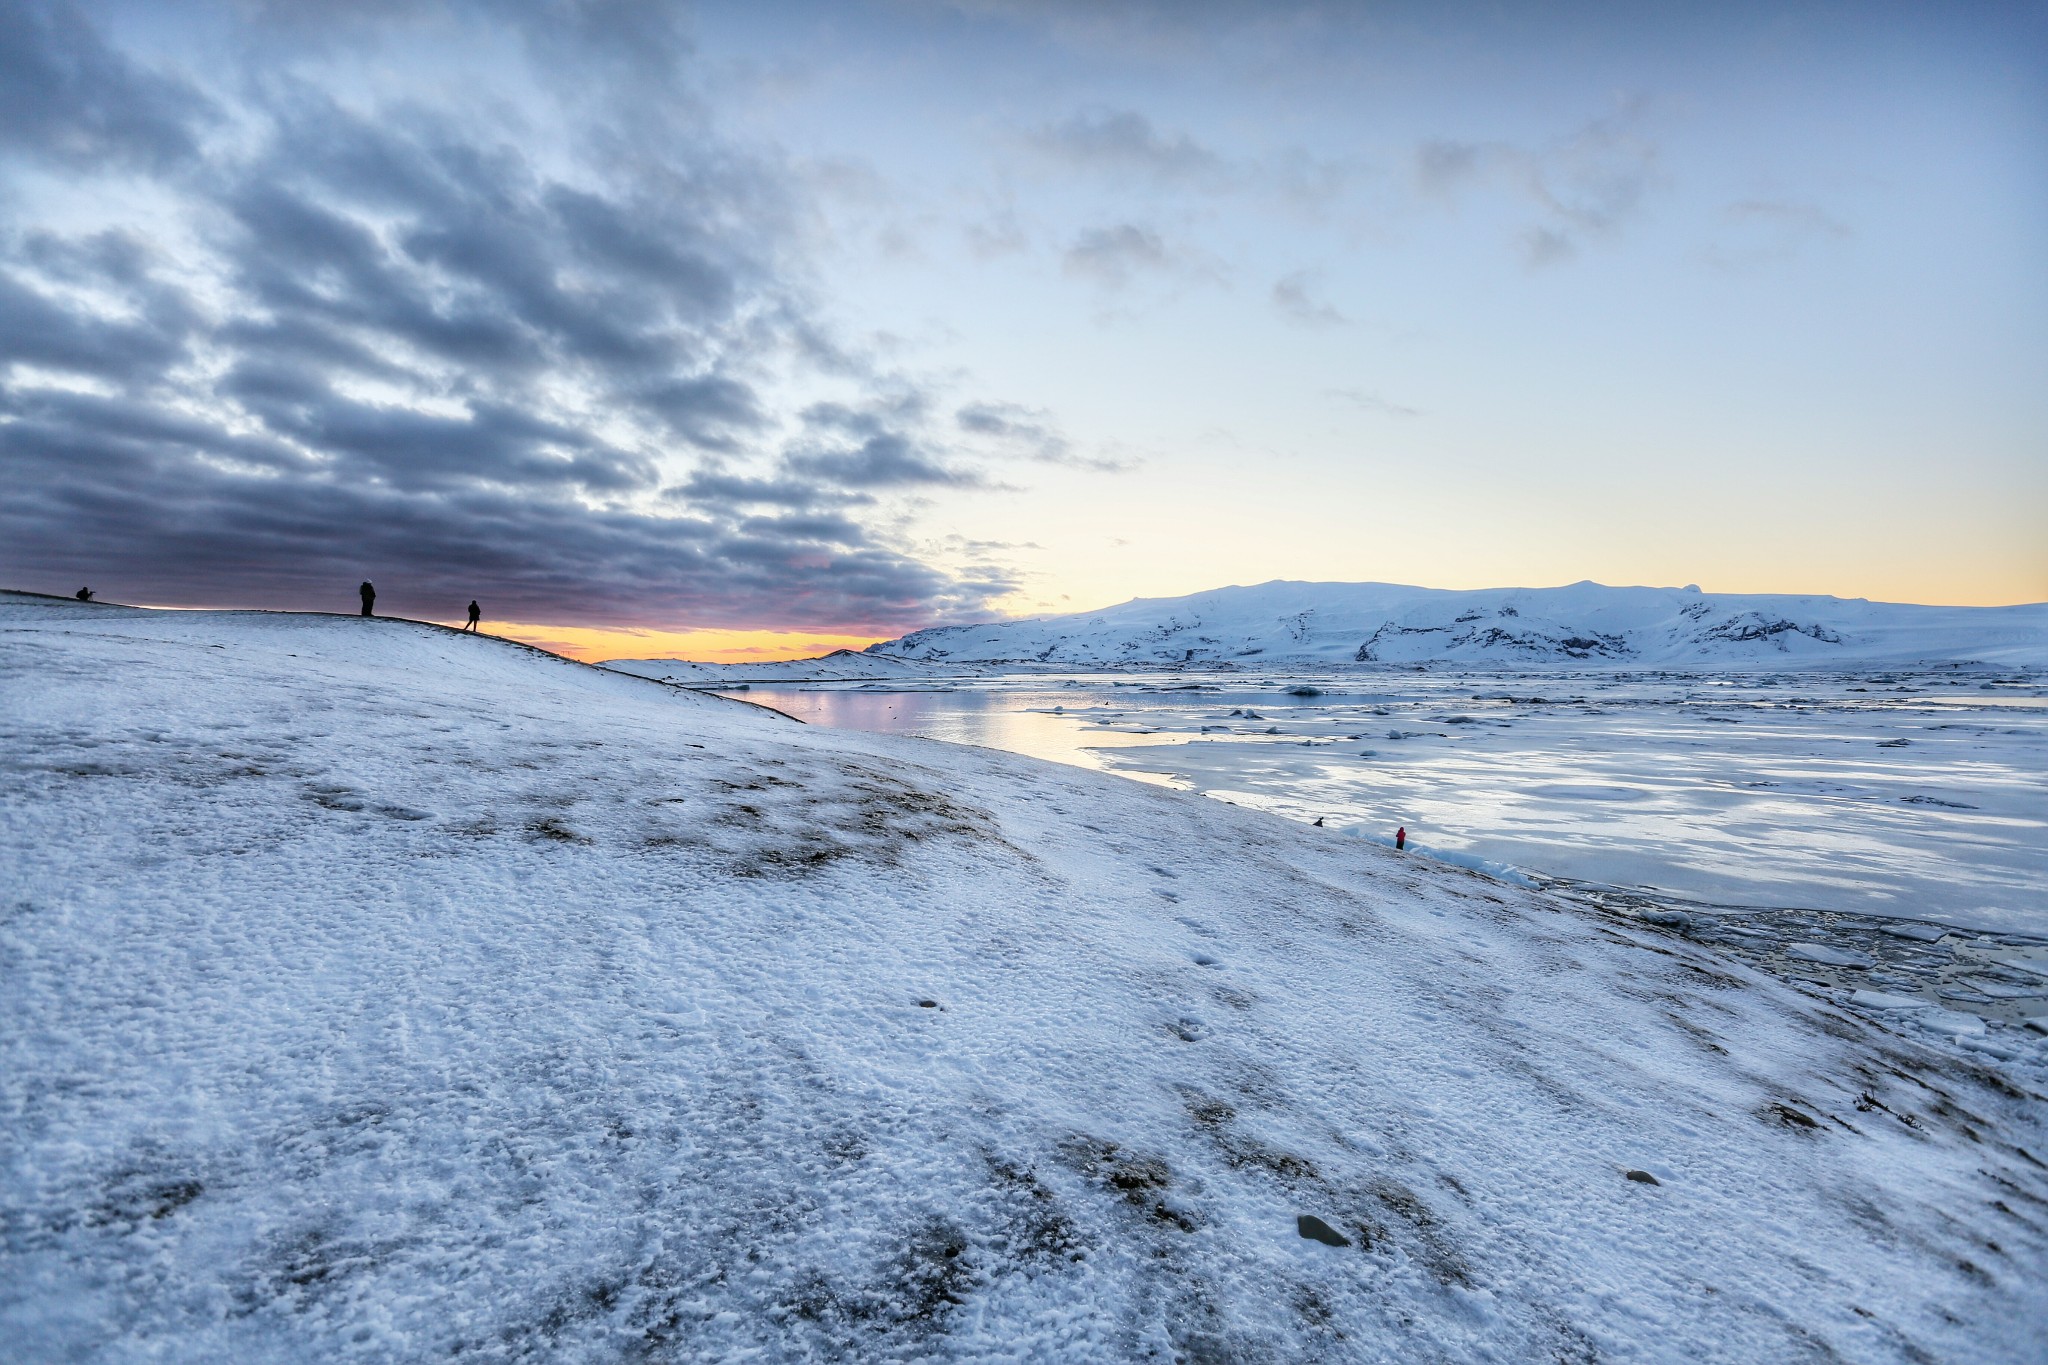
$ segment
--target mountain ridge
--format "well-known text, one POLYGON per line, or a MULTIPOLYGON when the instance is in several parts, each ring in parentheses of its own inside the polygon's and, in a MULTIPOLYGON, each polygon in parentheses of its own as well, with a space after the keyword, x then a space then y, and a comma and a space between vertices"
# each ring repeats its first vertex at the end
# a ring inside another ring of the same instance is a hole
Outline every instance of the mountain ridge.
POLYGON ((867 647, 869 656, 933 664, 1199 667, 1448 663, 1564 666, 1807 666, 1970 662, 2021 667, 2048 665, 2048 602, 2000 607, 1927 606, 1815 595, 1705 593, 1698 588, 1616 587, 1586 581, 1550 588, 1438 589, 1383 583, 1321 583, 1275 580, 1168 598, 1138 598, 1101 610, 996 623, 930 628, 867 647))

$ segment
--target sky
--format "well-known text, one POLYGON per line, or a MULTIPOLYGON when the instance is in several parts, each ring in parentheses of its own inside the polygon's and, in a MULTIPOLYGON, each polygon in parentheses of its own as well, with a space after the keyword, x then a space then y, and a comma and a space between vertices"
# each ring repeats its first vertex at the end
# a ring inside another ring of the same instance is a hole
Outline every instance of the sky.
POLYGON ((799 656, 946 623, 1072 610, 1279 578, 1479 587, 1602 581, 1968 604, 2048 600, 2048 20, 2037 6, 1267 3, 936 0, 673 4, 617 0, 0 4, 0 585, 159 605, 351 610, 365 578, 388 613, 454 621, 474 596, 492 628, 585 656, 799 656))

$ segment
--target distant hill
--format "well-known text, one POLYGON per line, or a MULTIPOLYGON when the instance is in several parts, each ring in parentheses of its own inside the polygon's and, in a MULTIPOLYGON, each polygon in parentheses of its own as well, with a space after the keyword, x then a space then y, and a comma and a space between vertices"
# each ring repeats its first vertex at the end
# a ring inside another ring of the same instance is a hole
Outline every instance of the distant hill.
POLYGON ((1455 591, 1386 584, 1275 581, 1163 599, 1139 599, 1099 611, 1027 620, 929 629, 869 647, 868 657, 946 667, 1044 665, 1076 667, 1358 665, 1444 662, 1477 665, 1735 667, 1871 665, 1972 661, 1998 667, 2048 666, 2048 604, 2001 607, 1935 607, 1820 596, 1712 594, 1693 588, 1610 587, 1586 581, 1562 587, 1455 591))

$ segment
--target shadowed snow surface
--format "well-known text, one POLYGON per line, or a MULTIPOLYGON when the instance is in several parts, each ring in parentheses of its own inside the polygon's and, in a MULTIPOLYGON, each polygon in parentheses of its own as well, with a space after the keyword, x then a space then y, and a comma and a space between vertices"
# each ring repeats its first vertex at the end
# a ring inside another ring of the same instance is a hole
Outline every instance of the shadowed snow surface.
POLYGON ((800 726, 778 715, 427 626, 336 617, 149 612, 0 599, 6 778, 0 818, 0 1329, 15 1360, 763 1359, 2036 1359, 2048 1314, 2048 1189, 2039 1076, 1991 1071, 1860 1022, 1679 939, 1584 918, 1533 892, 1222 804, 993 751, 800 726))

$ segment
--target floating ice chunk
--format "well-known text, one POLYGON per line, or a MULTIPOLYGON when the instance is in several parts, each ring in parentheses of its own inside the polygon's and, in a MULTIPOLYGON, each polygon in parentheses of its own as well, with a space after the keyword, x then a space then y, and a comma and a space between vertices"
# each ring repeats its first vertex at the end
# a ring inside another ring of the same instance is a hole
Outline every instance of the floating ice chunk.
POLYGON ((1929 943, 1938 941, 1953 931, 1945 926, 1902 921, 1881 926, 1881 932, 1894 937, 1929 943))
POLYGON ((1922 1027, 1958 1038, 1980 1036, 1986 1032, 1986 1023, 1976 1015, 1946 1009, 1934 1008, 1907 1016, 1922 1027))
POLYGON ((1854 1005, 1866 1008, 1884 1010, 1913 1009, 1928 1009, 1937 1008, 1930 1002, 1916 997, 1899 995, 1881 991, 1858 989, 1851 993, 1850 1002, 1854 1005))
POLYGON ((2017 984, 1988 980, 1982 977, 1965 978, 1964 984, 1986 997, 1994 1000, 2005 999, 2028 999, 2048 994, 2048 982, 2023 984, 2017 984))
POLYGON ((1875 960, 1867 954, 1810 943, 1798 943, 1787 946, 1786 955, 1796 960, 1836 966, 1866 968, 1873 966, 1875 960))

